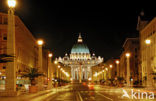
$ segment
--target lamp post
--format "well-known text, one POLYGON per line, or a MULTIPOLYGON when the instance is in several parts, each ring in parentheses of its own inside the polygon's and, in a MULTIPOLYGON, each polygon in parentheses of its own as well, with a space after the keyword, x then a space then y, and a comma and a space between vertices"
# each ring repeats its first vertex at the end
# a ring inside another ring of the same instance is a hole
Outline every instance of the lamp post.
POLYGON ((130 58, 130 53, 126 53, 127 63, 127 86, 130 86, 130 61, 129 56, 130 58))
POLYGON ((57 70, 57 78, 61 77, 60 76, 60 71, 58 70, 62 67, 60 65, 56 66, 58 67, 57 70))
POLYGON ((51 89, 52 87, 52 74, 51 76, 52 70, 51 61, 52 55, 53 57, 52 53, 49 53, 48 56, 48 89, 51 89))
POLYGON ((145 42, 146 45, 148 46, 146 52, 147 62, 147 66, 146 64, 147 68, 146 66, 147 70, 146 68, 147 72, 147 87, 152 87, 152 74, 151 76, 152 72, 151 61, 151 54, 150 56, 151 52, 150 54, 151 50, 150 48, 151 40, 150 39, 146 39, 145 42))
POLYGON ((111 68, 114 66, 110 65, 108 66, 111 68))
POLYGON ((109 71, 107 70, 110 70, 106 67, 105 69, 106 73, 105 71, 106 75, 106 81, 109 75, 109 71))
POLYGON ((37 43, 39 47, 39 49, 38 53, 39 51, 38 56, 38 63, 39 71, 42 72, 42 46, 44 42, 42 41, 44 40, 39 39, 37 42, 37 43))
POLYGON ((59 64, 57 67, 57 77, 59 80, 57 85, 61 84, 61 71, 63 70, 59 64))
POLYGON ((105 70, 102 70, 103 76, 103 81, 104 79, 104 74, 105 70))
MULTIPOLYGON (((39 46, 38 53, 38 67, 40 72, 43 72, 42 65, 42 47, 44 43, 42 39, 38 39, 40 40, 37 40, 38 48, 39 46)), ((38 84, 39 90, 43 90, 43 77, 39 77, 38 80, 38 84)))
POLYGON ((117 77, 121 76, 120 75, 119 70, 119 62, 120 64, 119 60, 116 60, 117 68, 117 77))
POLYGON ((111 77, 112 73, 111 75, 113 66, 111 63, 109 66, 110 67, 109 72, 109 79, 111 79, 111 77))
POLYGON ((13 59, 13 61, 12 62, 8 62, 7 64, 6 73, 6 78, 5 91, 6 91, 8 96, 15 96, 17 95, 16 88, 16 66, 17 68, 16 60, 15 55, 16 57, 15 44, 15 22, 14 9, 16 5, 16 1, 14 0, 8 0, 8 8, 9 6, 8 13, 8 22, 7 37, 7 54, 10 55, 14 56, 13 59))

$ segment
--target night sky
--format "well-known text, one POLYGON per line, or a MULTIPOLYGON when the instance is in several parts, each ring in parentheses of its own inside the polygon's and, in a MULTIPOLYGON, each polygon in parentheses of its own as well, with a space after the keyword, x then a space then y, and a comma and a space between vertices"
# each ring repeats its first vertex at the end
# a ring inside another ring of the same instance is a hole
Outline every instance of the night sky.
MULTIPOLYGON (((124 42, 127 37, 134 37, 138 36, 138 32, 136 31, 137 19, 139 14, 142 10, 145 12, 145 16, 150 19, 156 16, 156 8, 155 3, 149 2, 141 3, 131 2, 127 0, 120 2, 114 2, 115 0, 104 1, 104 0, 99 1, 99 0, 90 1, 84 0, 71 0, 73 1, 67 0, 17 0, 18 2, 16 9, 16 15, 18 15, 24 23, 36 38, 43 38, 46 43, 45 47, 49 48, 53 53, 55 57, 62 56, 66 53, 70 53, 71 48, 77 41, 78 33, 80 32, 84 33, 82 35, 84 41, 88 46, 91 52, 96 54, 97 56, 101 56, 107 59, 114 57, 115 58, 119 57, 122 50, 122 46, 124 42)), ((7 12, 7 7, 6 0, 0 0, 0 12, 7 12)))

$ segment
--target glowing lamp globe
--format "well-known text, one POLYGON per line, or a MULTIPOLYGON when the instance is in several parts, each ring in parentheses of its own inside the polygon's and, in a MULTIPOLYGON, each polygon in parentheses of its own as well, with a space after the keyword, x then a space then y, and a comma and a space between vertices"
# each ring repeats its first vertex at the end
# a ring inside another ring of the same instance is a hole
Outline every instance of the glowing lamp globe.
POLYGON ((16 0, 8 0, 8 5, 10 8, 14 8, 16 5, 16 0))
POLYGON ((48 56, 51 57, 52 57, 52 53, 49 53, 48 56))
POLYGON ((130 57, 130 53, 126 53, 126 57, 130 57))
POLYGON ((43 40, 38 40, 37 42, 39 46, 42 46, 43 44, 43 40))
POLYGON ((146 44, 150 44, 151 42, 152 41, 148 39, 146 40, 145 41, 146 44))
POLYGON ((110 65, 110 69, 111 68, 114 66, 110 65))
POLYGON ((119 64, 119 60, 116 60, 116 64, 119 64))

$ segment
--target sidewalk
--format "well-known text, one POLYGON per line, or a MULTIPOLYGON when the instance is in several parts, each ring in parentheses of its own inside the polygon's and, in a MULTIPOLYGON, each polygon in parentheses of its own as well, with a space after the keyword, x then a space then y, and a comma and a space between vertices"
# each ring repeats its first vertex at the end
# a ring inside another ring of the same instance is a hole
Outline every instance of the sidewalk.
POLYGON ((67 87, 68 89, 69 85, 61 87, 53 88, 49 90, 40 91, 36 93, 27 93, 19 96, 13 97, 0 97, 0 101, 10 101, 8 100, 13 101, 42 101, 47 98, 51 96, 52 96, 58 92, 66 90, 67 87))

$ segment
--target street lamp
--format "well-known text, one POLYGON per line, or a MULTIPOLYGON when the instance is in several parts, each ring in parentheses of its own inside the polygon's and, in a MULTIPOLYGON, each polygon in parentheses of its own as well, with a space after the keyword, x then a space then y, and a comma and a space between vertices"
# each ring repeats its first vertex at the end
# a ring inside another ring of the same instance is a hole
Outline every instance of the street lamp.
MULTIPOLYGON (((16 43, 15 34, 15 20, 14 9, 16 5, 16 1, 14 0, 9 0, 7 1, 9 9, 8 10, 8 18, 7 33, 7 54, 10 55, 16 56, 15 41, 16 43)), ((8 62, 7 64, 6 73, 5 91, 6 92, 8 93, 4 93, 8 96, 17 95, 16 88, 16 67, 17 69, 16 59, 17 58, 13 57, 13 61, 12 62, 8 62)))
POLYGON ((49 57, 48 62, 48 80, 49 78, 48 83, 48 89, 51 89, 52 87, 52 77, 51 73, 52 73, 51 61, 52 53, 49 53, 48 56, 49 57))
POLYGON ((61 71, 63 71, 63 70, 60 65, 57 66, 58 68, 57 68, 57 76, 59 79, 61 76, 60 76, 61 75, 61 71), (60 71, 60 70, 62 70, 60 71), (61 68, 61 69, 60 69, 61 68))
POLYGON ((151 40, 147 39, 146 38, 145 42, 148 46, 151 42, 151 40))
POLYGON ((117 65, 117 77, 121 76, 120 75, 119 70, 119 65, 120 61, 118 60, 115 61, 117 65))
POLYGON ((44 40, 41 39, 37 40, 37 44, 40 46, 42 46, 44 42, 42 41, 44 40))
MULTIPOLYGON (((148 89, 150 86, 151 88, 153 84, 151 83, 153 83, 152 80, 153 76, 151 75, 152 73, 151 61, 150 57, 151 59, 151 54, 147 52, 151 52, 151 47, 150 46, 146 48, 146 54, 145 52, 147 59, 146 57, 147 61, 146 63, 148 64, 146 64, 147 70, 147 85, 148 89)), ((145 42, 146 45, 150 45, 151 44, 151 40, 150 39, 146 39, 145 42)))
POLYGON ((111 63, 109 66, 110 67, 109 72, 109 79, 111 79, 112 74, 112 70, 113 66, 111 63))
POLYGON ((114 66, 110 65, 108 66, 111 68, 114 66))
POLYGON ((58 65, 58 69, 59 68, 62 66, 58 65))
MULTIPOLYGON (((43 68, 42 65, 42 57, 43 59, 42 54, 42 47, 43 43, 44 43, 42 39, 38 39, 40 40, 37 40, 38 48, 39 46, 38 51, 38 67, 40 72, 44 71, 41 69, 43 68)), ((38 82, 39 90, 43 90, 43 77, 39 77, 38 80, 38 82)))
POLYGON ((130 64, 129 61, 130 63, 129 56, 130 58, 130 53, 126 53, 127 63, 127 86, 130 86, 130 64))
POLYGON ((130 58, 128 57, 130 57, 130 53, 126 53, 126 57, 130 58))
POLYGON ((108 68, 105 68, 106 71, 108 71, 108 68))
MULTIPOLYGON (((38 39, 40 40, 37 40, 37 43, 39 47, 38 60, 38 66, 40 71, 42 72, 42 47, 43 43, 44 43, 42 39, 38 39)), ((49 56, 50 55, 51 57, 52 54, 47 55, 49 56)))
POLYGON ((49 53, 48 56, 50 58, 53 56, 52 53, 49 53))
POLYGON ((116 64, 119 64, 119 60, 116 60, 116 64))
POLYGON ((14 8, 16 5, 16 0, 8 0, 8 4, 9 8, 14 8))
POLYGON ((59 62, 55 61, 54 60, 54 64, 57 64, 59 62))

